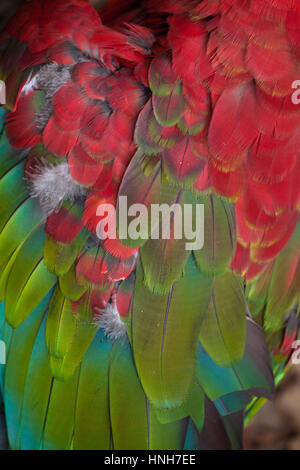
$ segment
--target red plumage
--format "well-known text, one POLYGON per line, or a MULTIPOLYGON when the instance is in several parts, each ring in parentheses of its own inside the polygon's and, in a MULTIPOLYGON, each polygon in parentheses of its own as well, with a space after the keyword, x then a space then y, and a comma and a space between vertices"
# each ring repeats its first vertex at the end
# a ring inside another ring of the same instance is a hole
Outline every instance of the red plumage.
MULTIPOLYGON (((138 147, 147 159, 145 174, 159 162, 160 176, 173 186, 198 193, 215 193, 235 203, 238 242, 236 254, 231 266, 249 279, 257 276, 288 242, 297 223, 300 198, 299 127, 300 108, 292 103, 292 83, 299 78, 300 37, 297 24, 300 8, 296 1, 254 0, 207 0, 200 2, 192 0, 131 2, 125 5, 111 1, 100 9, 100 15, 84 0, 62 0, 40 1, 34 0, 22 7, 1 36, 15 51, 15 63, 1 50, 1 71, 7 79, 9 100, 16 109, 8 114, 6 131, 12 145, 18 148, 30 149, 27 166, 32 173, 40 159, 68 161, 70 177, 79 185, 86 188, 81 216, 62 205, 47 218, 46 231, 54 240, 67 243, 74 239, 85 226, 94 236, 101 218, 96 213, 101 202, 117 205, 119 189, 130 162, 138 147), (40 67, 55 61, 67 76, 49 99, 45 86, 22 90, 29 76, 38 73, 40 67)), ((77 278, 93 285, 115 282, 128 276, 134 268, 138 248, 129 248, 116 239, 106 239, 101 245, 101 255, 92 251, 78 254, 77 278)), ((135 196, 152 202, 157 196, 159 185, 155 176, 145 196, 146 188, 139 187, 144 170, 142 166, 130 176, 135 187, 128 191, 131 199, 135 196)))

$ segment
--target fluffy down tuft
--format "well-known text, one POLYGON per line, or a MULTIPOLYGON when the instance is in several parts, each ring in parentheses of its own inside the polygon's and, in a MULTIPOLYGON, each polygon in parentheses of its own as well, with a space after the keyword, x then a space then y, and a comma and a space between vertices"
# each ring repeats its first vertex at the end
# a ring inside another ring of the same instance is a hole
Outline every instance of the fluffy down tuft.
POLYGON ((56 209, 58 209, 64 200, 74 200, 82 197, 86 195, 86 188, 83 187, 75 183, 70 174, 68 163, 64 162, 56 166, 47 164, 36 169, 37 171, 35 175, 31 176, 31 197, 37 198, 44 215, 47 216, 56 209))
POLYGON ((45 100, 39 111, 36 116, 36 122, 39 129, 43 130, 53 112, 52 99, 54 95, 71 77, 70 70, 70 66, 60 65, 55 63, 51 63, 42 67, 36 76, 34 84, 37 89, 44 89, 46 93, 45 100))
POLYGON ((95 309, 100 313, 95 316, 95 323, 98 328, 102 328, 104 330, 107 337, 115 341, 115 340, 123 338, 127 335, 126 328, 125 324, 122 321, 116 307, 112 304, 109 303, 104 310, 95 309))

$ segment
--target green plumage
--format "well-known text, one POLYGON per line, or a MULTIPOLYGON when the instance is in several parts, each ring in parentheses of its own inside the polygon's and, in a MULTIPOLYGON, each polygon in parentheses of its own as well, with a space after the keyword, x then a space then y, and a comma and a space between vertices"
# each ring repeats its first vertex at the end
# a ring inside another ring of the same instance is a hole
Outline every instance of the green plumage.
MULTIPOLYGON (((0 44, 0 78, 8 81, 7 108, 16 110, 8 115, 0 106, 0 340, 6 342, 6 365, 0 365, 0 383, 10 449, 28 450, 165 450, 240 449, 243 444, 244 413, 249 420, 265 399, 274 396, 274 376, 278 384, 289 360, 292 341, 297 338, 300 267, 300 224, 281 253, 262 269, 264 250, 273 248, 275 225, 286 208, 295 227, 298 207, 290 201, 286 205, 278 185, 287 183, 275 154, 270 176, 270 195, 261 155, 253 155, 256 144, 272 148, 271 134, 277 134, 281 146, 288 133, 280 112, 276 118, 276 132, 258 108, 258 129, 250 115, 263 96, 267 109, 283 96, 280 92, 268 97, 268 85, 255 69, 250 47, 261 47, 255 24, 246 38, 247 60, 233 67, 222 55, 223 42, 236 49, 227 15, 239 10, 247 27, 247 18, 240 1, 227 10, 219 1, 205 2, 143 2, 136 11, 124 8, 113 19, 118 2, 106 2, 103 24, 88 2, 54 0, 49 25, 47 1, 26 3, 20 19, 8 29, 6 45, 0 44), (110 204, 117 210, 117 238, 100 239, 98 228, 104 229, 98 210, 100 203, 110 204), (248 103, 249 124, 238 114, 248 103), (30 4, 38 8, 30 21, 30 4), (126 234, 122 224, 129 208, 126 234), (25 91, 20 89, 29 77, 25 91)), ((291 193, 296 191, 291 175, 291 193)))
POLYGON ((181 279, 175 282, 168 294, 161 295, 153 293, 144 285, 143 269, 141 263, 138 267, 132 315, 131 338, 136 365, 144 388, 151 401, 159 408, 173 408, 180 407, 187 397, 195 369, 196 353, 196 348, 201 322, 201 317, 206 310, 209 302, 211 285, 211 280, 199 271, 191 255, 181 279))
POLYGON ((195 251, 195 258, 200 269, 208 275, 218 275, 223 274, 227 271, 234 256, 236 248, 236 234, 235 213, 234 206, 227 201, 215 195, 199 196, 198 203, 204 203, 204 242, 203 249, 195 251))
POLYGON ((243 354, 245 345, 246 305, 242 282, 242 278, 231 272, 214 278, 208 307, 202 318, 199 338, 205 349, 216 363, 223 366, 227 366, 241 358, 243 354))

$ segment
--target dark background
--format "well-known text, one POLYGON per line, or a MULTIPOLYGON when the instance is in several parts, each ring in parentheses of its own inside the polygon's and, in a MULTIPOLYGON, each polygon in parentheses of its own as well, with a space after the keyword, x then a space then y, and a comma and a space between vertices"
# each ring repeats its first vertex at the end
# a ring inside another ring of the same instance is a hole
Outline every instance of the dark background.
POLYGON ((275 403, 267 402, 252 420, 249 424, 245 431, 245 448, 252 450, 300 450, 300 365, 292 367, 282 382, 277 390, 277 394, 275 403))

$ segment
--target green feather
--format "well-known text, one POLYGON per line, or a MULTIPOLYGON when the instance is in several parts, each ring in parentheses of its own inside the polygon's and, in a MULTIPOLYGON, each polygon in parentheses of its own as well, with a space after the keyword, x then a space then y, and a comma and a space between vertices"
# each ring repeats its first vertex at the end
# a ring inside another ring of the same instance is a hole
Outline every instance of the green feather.
POLYGON ((173 88, 179 84, 179 80, 173 71, 171 61, 167 54, 163 54, 158 57, 152 61, 149 70, 149 83, 151 91, 155 94, 161 97, 168 96, 171 92, 173 88))
POLYGON ((58 286, 57 286, 52 296, 48 311, 46 329, 46 344, 50 355, 62 360, 69 350, 75 333, 76 325, 76 320, 72 308, 71 302, 63 296, 58 286))
POLYGON ((16 249, 10 258, 0 275, 0 300, 4 300, 7 287, 8 279, 13 266, 18 254, 22 248, 23 244, 22 242, 16 249))
POLYGON ((113 437, 113 443, 115 448, 120 450, 167 449, 179 449, 181 442, 181 424, 178 422, 167 424, 162 424, 158 421, 153 408, 146 397, 139 380, 137 374, 134 364, 129 344, 125 340, 122 342, 116 342, 113 347, 111 355, 111 362, 109 371, 110 393, 110 414, 113 437))
POLYGON ((204 203, 204 244, 203 249, 194 252, 197 263, 200 269, 208 275, 219 275, 224 273, 229 267, 235 253, 236 247, 236 227, 234 206, 226 200, 212 194, 198 197, 200 203, 204 203))
POLYGON ((44 234, 43 227, 40 227, 29 236, 18 253, 10 273, 8 277, 6 293, 5 313, 8 322, 15 328, 20 325, 42 300, 51 289, 56 282, 56 277, 48 271, 43 262, 42 256, 43 254, 44 234))
MULTIPOLYGON (((4 302, 0 302, 0 319, 1 317, 0 326, 0 340, 4 341, 6 352, 6 360, 9 354, 13 330, 11 326, 5 321, 4 306, 4 302)), ((4 394, 4 380, 6 369, 6 365, 4 364, 0 364, 0 389, 4 394)))
POLYGON ((67 273, 76 259, 78 254, 85 243, 90 233, 84 228, 70 243, 64 244, 55 240, 48 236, 46 238, 44 251, 45 263, 49 270, 61 276, 67 273))
POLYGON ((158 408, 171 408, 180 407, 187 397, 192 381, 195 368, 197 340, 201 322, 201 317, 207 309, 210 296, 212 280, 201 273, 198 269, 191 256, 186 267, 185 274, 172 287, 168 295, 157 295, 148 290, 144 283, 141 262, 138 266, 132 317, 131 335, 135 361, 142 384, 149 399, 158 408))
POLYGON ((32 312, 35 308, 44 298, 52 288, 56 282, 56 278, 49 272, 42 261, 40 261, 27 281, 11 310, 7 306, 5 310, 7 321, 16 329, 32 312))
POLYGON ((112 449, 112 435, 110 422, 109 403, 109 382, 108 375, 111 346, 111 342, 107 340, 102 332, 98 331, 83 359, 80 370, 75 418, 75 424, 73 444, 72 448, 75 450, 105 450, 112 449))
POLYGON ((160 217, 160 223, 158 228, 159 232, 159 239, 150 238, 141 249, 141 258, 143 265, 145 277, 145 283, 149 289, 155 293, 162 294, 168 293, 174 283, 182 274, 187 260, 191 252, 186 247, 188 241, 182 233, 185 225, 184 214, 184 204, 195 202, 192 194, 180 191, 172 203, 177 204, 181 209, 181 213, 176 211, 170 215, 168 225, 165 217, 160 217), (178 221, 182 228, 181 238, 176 239, 175 227, 178 221), (166 238, 162 238, 162 226, 167 229, 166 238), (187 195, 192 196, 193 200, 187 195))
POLYGON ((82 360, 97 331, 96 326, 92 323, 83 319, 79 316, 74 314, 69 300, 63 301, 60 293, 56 290, 54 297, 49 310, 49 323, 47 323, 47 343, 49 346, 49 350, 54 352, 50 357, 50 365, 54 376, 59 379, 64 381, 69 379, 74 373, 76 369, 82 360), (66 353, 61 357, 58 355, 64 352, 66 353))
POLYGON ((76 267, 74 263, 69 271, 63 275, 59 278, 59 282, 60 288, 64 296, 73 301, 76 301, 80 299, 87 289, 86 287, 81 285, 77 282, 76 273, 76 267))
POLYGON ((3 176, 0 180, 0 232, 13 213, 21 203, 28 195, 28 189, 27 189, 24 177, 24 170, 25 164, 23 159, 21 162, 19 162, 3 176))
POLYGON ((185 103, 184 99, 182 95, 182 84, 176 85, 176 83, 169 92, 167 96, 160 96, 153 94, 152 98, 153 110, 155 117, 160 125, 165 126, 172 126, 176 124, 182 116, 184 112, 185 108, 185 103))
POLYGON ((242 279, 237 275, 231 272, 225 274, 214 278, 209 304, 207 309, 201 320, 201 328, 199 338, 204 348, 213 360, 218 364, 222 366, 227 366, 239 360, 242 356, 244 351, 246 334, 246 304, 243 289, 242 279))
POLYGON ((53 377, 49 365, 48 354, 45 341, 45 333, 46 319, 45 317, 36 339, 30 360, 24 389, 22 415, 21 420, 21 437, 20 446, 21 450, 39 450, 41 445, 50 397, 53 384, 53 377))
POLYGON ((11 146, 8 139, 5 130, 0 137, 0 179, 12 168, 21 160, 25 158, 28 152, 23 150, 17 149, 11 146))
POLYGON ((62 382, 58 380, 54 380, 46 416, 42 441, 41 446, 42 450, 65 450, 70 448, 72 440, 74 428, 74 420, 76 403, 79 372, 79 368, 76 373, 66 382, 62 382))
POLYGON ((20 327, 14 330, 12 335, 11 346, 7 359, 5 378, 5 398, 7 422, 10 446, 13 449, 19 449, 20 445, 20 426, 23 407, 25 383, 30 359, 35 341, 49 300, 49 295, 23 323, 20 327))
POLYGON ((36 202, 32 199, 28 199, 19 206, 13 214, 5 226, 0 235, 0 271, 2 271, 16 248, 25 240, 30 233, 42 223, 43 217, 42 215, 36 206, 36 202))
POLYGON ((261 275, 252 281, 248 282, 246 290, 247 300, 249 308, 251 315, 256 316, 262 311, 264 307, 267 300, 268 293, 271 277, 272 277, 273 263, 270 263, 261 275))
POLYGON ((291 239, 275 260, 270 284, 268 292, 267 303, 265 313, 264 327, 266 330, 275 331, 281 328, 283 323, 284 317, 287 312, 296 302, 296 298, 299 293, 299 277, 296 277, 296 289, 292 289, 294 276, 297 271, 300 248, 300 222, 298 224, 291 239))

